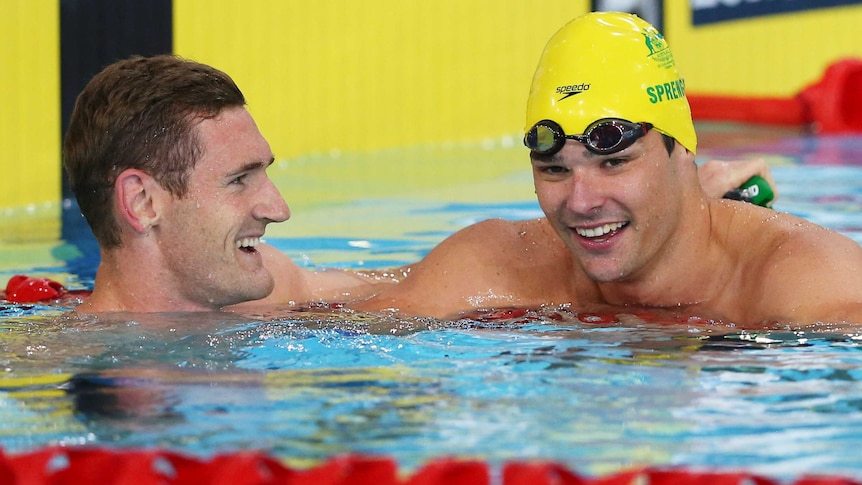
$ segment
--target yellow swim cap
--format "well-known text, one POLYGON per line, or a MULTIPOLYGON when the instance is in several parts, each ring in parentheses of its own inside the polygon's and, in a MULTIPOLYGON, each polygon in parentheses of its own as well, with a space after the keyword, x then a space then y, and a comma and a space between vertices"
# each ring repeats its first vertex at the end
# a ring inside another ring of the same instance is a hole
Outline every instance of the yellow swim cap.
POLYGON ((653 26, 632 14, 613 12, 592 12, 569 22, 552 37, 545 48, 533 78, 527 108, 526 132, 538 122, 547 119, 558 123, 566 134, 582 134, 591 123, 603 118, 620 118, 633 122, 649 122, 659 131, 673 137, 691 152, 695 152, 697 142, 689 105, 685 95, 685 83, 677 71, 671 51, 665 39, 653 26))

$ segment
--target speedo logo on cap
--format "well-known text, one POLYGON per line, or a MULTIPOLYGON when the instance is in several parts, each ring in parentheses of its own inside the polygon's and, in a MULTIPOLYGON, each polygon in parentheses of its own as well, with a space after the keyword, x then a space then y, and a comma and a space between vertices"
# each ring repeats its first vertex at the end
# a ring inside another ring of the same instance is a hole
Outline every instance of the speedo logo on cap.
POLYGON ((586 91, 590 89, 590 83, 584 83, 580 84, 559 86, 556 89, 556 93, 565 95, 558 100, 559 101, 586 91))

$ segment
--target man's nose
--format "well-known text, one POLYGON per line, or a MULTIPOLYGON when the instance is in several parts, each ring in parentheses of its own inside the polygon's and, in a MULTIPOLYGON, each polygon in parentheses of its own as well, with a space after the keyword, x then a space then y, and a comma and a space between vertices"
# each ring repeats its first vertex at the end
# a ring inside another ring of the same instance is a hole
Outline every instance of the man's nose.
POLYGON ((276 186, 271 180, 268 179, 262 191, 262 196, 261 201, 254 207, 254 218, 261 220, 267 220, 270 222, 282 222, 288 219, 291 215, 289 207, 276 186))
POLYGON ((583 214, 589 214, 602 205, 605 198, 600 183, 595 177, 591 177, 587 171, 576 169, 570 179, 570 184, 566 207, 574 213, 583 214))

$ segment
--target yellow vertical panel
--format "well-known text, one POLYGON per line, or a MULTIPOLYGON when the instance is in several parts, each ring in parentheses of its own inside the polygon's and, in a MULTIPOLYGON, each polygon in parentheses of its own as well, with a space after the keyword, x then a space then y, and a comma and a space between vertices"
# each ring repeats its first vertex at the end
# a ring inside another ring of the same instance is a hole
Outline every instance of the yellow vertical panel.
POLYGON ((18 234, 14 237, 49 237, 59 231, 59 203, 61 188, 60 144, 59 5, 58 0, 5 0, 0 3, 0 78, 0 167, 3 173, 0 194, 4 239, 8 239, 18 229, 9 229, 18 218, 47 217, 47 226, 30 227, 30 234, 18 234))
POLYGON ((666 2, 666 16, 665 35, 671 44, 679 67, 686 80, 687 90, 692 93, 749 96, 791 96, 818 79, 829 64, 844 57, 862 57, 862 44, 859 33, 859 26, 862 22, 862 6, 835 7, 698 26, 692 26, 690 2, 666 2))
POLYGON ((556 0, 512 1, 490 0, 437 0, 433 2, 406 2, 399 0, 369 0, 361 2, 338 0, 300 1, 174 0, 175 53, 217 66, 232 75, 249 98, 250 108, 277 155, 283 157, 335 150, 365 150, 430 143, 468 141, 516 134, 522 129, 525 103, 532 72, 546 40, 569 19, 588 11, 589 1, 556 0))

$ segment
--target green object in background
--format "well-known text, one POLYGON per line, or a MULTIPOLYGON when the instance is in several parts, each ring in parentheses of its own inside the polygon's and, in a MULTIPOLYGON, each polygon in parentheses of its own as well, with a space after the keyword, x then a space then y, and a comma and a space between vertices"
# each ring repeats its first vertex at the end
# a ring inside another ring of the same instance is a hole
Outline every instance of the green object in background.
POLYGON ((759 176, 753 176, 738 188, 730 191, 724 194, 724 198, 752 203, 759 206, 768 207, 768 204, 774 200, 774 193, 768 182, 763 178, 759 176))

